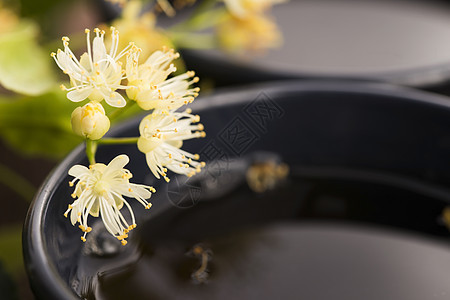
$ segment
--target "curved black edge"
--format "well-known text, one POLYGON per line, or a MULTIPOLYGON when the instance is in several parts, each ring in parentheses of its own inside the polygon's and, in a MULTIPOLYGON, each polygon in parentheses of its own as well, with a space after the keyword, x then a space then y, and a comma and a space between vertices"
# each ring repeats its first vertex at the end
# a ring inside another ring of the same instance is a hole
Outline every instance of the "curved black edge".
POLYGON ((47 200, 52 196, 55 187, 59 185, 64 177, 59 175, 67 172, 68 168, 72 165, 73 161, 79 161, 84 156, 84 145, 80 145, 67 156, 47 177, 35 196, 30 206, 24 223, 22 237, 22 243, 25 266, 28 276, 30 285, 36 298, 38 299, 61 300, 61 299, 74 300, 79 299, 77 295, 59 278, 55 267, 52 262, 46 259, 47 253, 47 248, 43 240, 44 236, 41 216, 44 215, 47 209, 47 200), (58 289, 53 288, 57 285, 61 287, 58 289))
POLYGON ((189 69, 195 69, 200 76, 213 78, 218 86, 223 86, 249 84, 257 82, 263 82, 282 80, 347 80, 365 82, 375 82, 395 84, 443 93, 446 94, 450 93, 450 62, 445 63, 407 69, 379 72, 348 74, 328 74, 287 70, 286 71, 274 70, 260 66, 249 61, 237 61, 226 55, 215 55, 207 51, 200 51, 185 49, 181 49, 180 52, 186 64, 189 69))
MULTIPOLYGON (((48 252, 44 241, 45 237, 43 233, 43 221, 42 216, 47 212, 47 201, 52 196, 55 189, 62 182, 63 176, 74 162, 84 160, 84 146, 80 145, 67 156, 49 175, 39 190, 29 208, 23 228, 23 251, 26 269, 32 289, 38 299, 80 299, 59 277, 55 267, 47 258, 48 252), (60 287, 55 290, 55 286, 60 287)), ((416 90, 382 83, 357 83, 349 81, 302 81, 295 80, 284 82, 270 82, 262 84, 258 84, 238 89, 229 87, 218 90, 216 94, 201 97, 189 106, 197 113, 207 109, 218 108, 235 103, 244 103, 253 101, 260 92, 273 93, 284 95, 304 91, 325 91, 329 92, 382 95, 398 98, 398 100, 415 101, 445 108, 450 110, 450 99, 446 97, 416 90)), ((138 126, 140 118, 134 118, 115 127, 108 135, 114 135, 121 132, 125 128, 131 126, 138 126)))

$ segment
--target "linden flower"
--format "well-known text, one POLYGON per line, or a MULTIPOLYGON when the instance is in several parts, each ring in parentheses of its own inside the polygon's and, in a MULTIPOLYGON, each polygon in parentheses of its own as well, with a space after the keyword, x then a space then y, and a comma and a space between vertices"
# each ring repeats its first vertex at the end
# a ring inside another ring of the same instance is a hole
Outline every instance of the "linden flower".
POLYGON ((107 230, 125 245, 128 232, 136 227, 134 214, 130 204, 122 197, 124 196, 137 199, 147 210, 152 205, 147 201, 155 191, 153 187, 137 184, 130 183, 129 180, 133 176, 128 170, 123 168, 129 161, 128 155, 120 155, 115 158, 107 165, 99 163, 92 165, 88 168, 81 165, 76 165, 71 168, 68 173, 75 178, 68 183, 72 186, 77 182, 72 198, 77 198, 68 208, 64 214, 67 218, 69 212, 72 225, 79 223, 79 227, 84 233, 81 239, 84 243, 86 240, 86 234, 92 230, 88 225, 88 214, 97 217, 100 215, 107 230), (129 210, 131 217, 131 222, 127 221, 120 211, 124 204, 129 210))
POLYGON ((224 49, 230 52, 243 53, 246 51, 253 52, 261 52, 268 49, 279 47, 282 43, 282 36, 278 29, 277 24, 269 18, 258 14, 254 14, 243 19, 231 16, 219 24, 216 29, 218 38, 221 45, 224 49))
POLYGON ((199 154, 192 154, 181 149, 184 140, 201 137, 205 137, 204 128, 202 124, 191 124, 199 122, 200 118, 198 115, 192 115, 190 108, 183 112, 159 113, 154 113, 147 116, 142 120, 139 127, 140 133, 140 137, 137 144, 140 151, 146 154, 147 163, 154 176, 159 179, 161 174, 168 183, 167 169, 179 174, 183 174, 189 177, 198 173, 205 164, 204 162, 198 162, 199 158, 199 154))
POLYGON ((287 2, 287 0, 223 0, 228 9, 233 16, 240 18, 245 18, 254 13, 260 14, 267 10, 271 8, 272 5, 287 2))
POLYGON ((198 77, 194 77, 195 73, 192 71, 167 79, 170 74, 176 71, 176 67, 172 63, 173 60, 179 57, 179 53, 175 53, 173 49, 168 50, 164 48, 162 51, 156 51, 148 58, 144 64, 139 65, 138 61, 140 49, 132 46, 132 50, 128 54, 126 67, 129 89, 127 89, 127 94, 129 98, 135 100, 140 107, 145 110, 156 109, 169 111, 177 109, 183 105, 190 103, 198 96, 199 87, 189 88, 191 84, 198 82, 198 77))
POLYGON ((95 102, 91 102, 81 107, 77 107, 73 112, 71 118, 71 122, 73 131, 77 134, 84 137, 88 138, 92 140, 97 140, 103 137, 105 133, 109 130, 110 124, 109 118, 105 115, 105 111, 103 107, 100 103, 95 102))
POLYGON ((90 35, 90 30, 86 28, 87 44, 87 51, 81 56, 79 62, 69 47, 69 37, 63 37, 64 52, 60 49, 56 52, 51 54, 59 68, 70 77, 72 87, 68 89, 62 84, 61 88, 68 91, 67 98, 74 102, 78 102, 88 98, 94 101, 99 102, 104 99, 108 104, 114 107, 123 107, 126 103, 125 99, 115 90, 120 89, 124 89, 127 87, 120 84, 124 76, 121 64, 118 60, 129 51, 129 47, 125 48, 121 52, 117 54, 118 48, 119 32, 113 27, 111 27, 112 35, 112 44, 109 52, 107 52, 104 42, 104 36, 105 32, 97 28, 94 31, 96 35, 93 40, 91 48, 90 35))

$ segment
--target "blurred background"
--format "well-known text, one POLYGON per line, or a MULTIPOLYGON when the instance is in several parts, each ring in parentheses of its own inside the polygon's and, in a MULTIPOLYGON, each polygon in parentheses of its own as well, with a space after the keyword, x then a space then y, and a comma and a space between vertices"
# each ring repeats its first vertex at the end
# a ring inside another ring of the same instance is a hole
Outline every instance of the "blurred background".
MULTIPOLYGON (((0 188, 2 208, 0 212, 0 299, 33 299, 23 266, 21 242, 22 225, 29 205, 38 188, 55 165, 83 140, 72 133, 69 114, 79 105, 69 101, 59 85, 67 81, 50 57, 50 53, 62 47, 61 36, 71 37, 71 47, 78 56, 85 51, 84 29, 116 27, 121 32, 121 47, 133 41, 144 50, 142 59, 163 46, 173 47, 182 53, 177 65, 179 72, 194 69, 201 79, 202 96, 217 88, 288 79, 342 79, 387 82, 445 94, 450 93, 450 4, 446 1, 295 0, 285 1, 255 1, 254 8, 249 4, 242 9, 236 6, 237 1, 205 0, 112 1, 90 0, 0 0, 0 188)), ((130 109, 118 122, 137 113, 130 109)))

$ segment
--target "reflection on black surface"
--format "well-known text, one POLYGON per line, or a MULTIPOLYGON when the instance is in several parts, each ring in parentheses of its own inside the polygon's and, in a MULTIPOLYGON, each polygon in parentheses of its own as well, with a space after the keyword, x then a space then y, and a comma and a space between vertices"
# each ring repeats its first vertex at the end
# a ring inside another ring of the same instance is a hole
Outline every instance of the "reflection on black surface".
POLYGON ((450 291, 449 277, 443 275, 450 270, 450 252, 442 245, 411 235, 342 226, 335 221, 358 221, 416 231, 443 241, 448 237, 448 230, 436 221, 448 199, 440 199, 437 193, 428 196, 425 188, 413 191, 379 182, 380 175, 368 176, 363 180, 327 174, 308 176, 308 172, 294 172, 290 179, 275 190, 260 194, 250 191, 244 180, 232 191, 215 199, 201 200, 194 207, 187 209, 172 207, 150 218, 138 231, 140 247, 126 264, 104 269, 92 282, 86 297, 93 299, 294 299, 305 297, 309 299, 330 299, 333 292, 338 299, 426 299, 431 292, 438 293, 437 299, 450 291), (208 251, 207 264, 207 280, 200 282, 193 280, 192 275, 202 267, 201 255, 190 255, 199 243, 208 251), (325 221, 333 225, 311 225, 308 221, 325 221))

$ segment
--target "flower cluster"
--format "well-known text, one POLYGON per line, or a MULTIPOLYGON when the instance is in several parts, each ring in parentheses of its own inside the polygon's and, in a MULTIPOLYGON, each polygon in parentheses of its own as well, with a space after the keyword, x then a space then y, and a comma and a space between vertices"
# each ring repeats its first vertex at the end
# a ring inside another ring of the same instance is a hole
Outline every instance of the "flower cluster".
POLYGON ((256 52, 265 50, 265 49, 278 47, 281 43, 282 39, 276 23, 273 20, 267 13, 273 5, 288 1, 286 0, 223 0, 230 15, 223 22, 218 25, 217 30, 218 37, 221 45, 224 49, 233 52, 243 52, 247 51, 256 52))
MULTIPOLYGON (((94 29, 95 36, 91 44, 90 30, 86 29, 87 51, 78 59, 69 47, 69 38, 62 37, 64 49, 51 54, 59 68, 69 76, 71 87, 61 86, 67 93, 67 98, 75 103, 88 99, 87 103, 75 109, 72 114, 72 128, 75 133, 86 138, 86 153, 90 161, 90 168, 78 165, 72 167, 68 174, 76 178, 69 183, 73 186, 76 182, 75 190, 72 196, 76 199, 69 207, 65 214, 69 215, 73 225, 78 222, 80 228, 84 233, 81 239, 86 242, 86 233, 92 230, 87 223, 88 215, 96 217, 101 216, 107 230, 125 245, 128 232, 136 226, 134 214, 130 204, 123 197, 135 198, 148 209, 151 205, 147 200, 155 191, 152 187, 130 183, 131 172, 123 168, 130 159, 125 155, 119 155, 107 165, 95 162, 96 147, 110 127, 110 121, 102 104, 103 100, 109 105, 119 110, 136 103, 141 109, 152 111, 140 122, 140 137, 125 139, 136 143, 139 150, 145 154, 148 166, 156 178, 162 177, 168 182, 168 170, 180 174, 191 176, 201 171, 204 163, 199 161, 199 155, 190 153, 181 149, 184 140, 206 136, 199 116, 191 114, 191 110, 176 111, 181 107, 192 102, 198 95, 199 87, 190 87, 199 81, 192 70, 176 76, 170 76, 177 70, 172 62, 180 56, 172 49, 164 48, 154 52, 142 63, 138 62, 142 50, 133 43, 129 43, 123 50, 119 51, 119 31, 111 26, 111 42, 108 51, 104 41, 105 31, 98 29, 94 29), (125 203, 132 221, 127 221, 121 211, 125 203)), ((122 143, 123 139, 108 138, 108 143, 122 143)))

